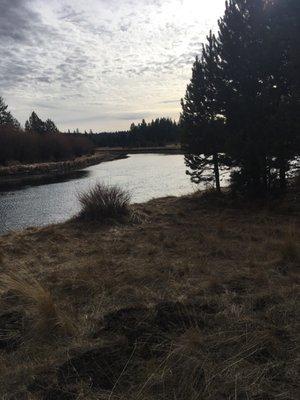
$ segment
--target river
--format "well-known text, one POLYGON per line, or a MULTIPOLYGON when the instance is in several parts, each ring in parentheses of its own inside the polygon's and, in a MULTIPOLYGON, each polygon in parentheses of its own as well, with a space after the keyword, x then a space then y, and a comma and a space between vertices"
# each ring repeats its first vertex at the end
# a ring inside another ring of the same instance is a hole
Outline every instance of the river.
POLYGON ((33 186, 27 186, 19 189, 0 192, 0 234, 14 230, 18 230, 33 226, 41 226, 65 221, 78 213, 79 209, 78 194, 90 188, 97 182, 104 182, 108 184, 117 184, 131 193, 133 202, 144 202, 153 198, 175 195, 182 195, 192 192, 194 188, 185 172, 184 155, 144 154, 132 154, 127 158, 98 164, 80 171, 71 179, 60 182, 54 182, 33 186))

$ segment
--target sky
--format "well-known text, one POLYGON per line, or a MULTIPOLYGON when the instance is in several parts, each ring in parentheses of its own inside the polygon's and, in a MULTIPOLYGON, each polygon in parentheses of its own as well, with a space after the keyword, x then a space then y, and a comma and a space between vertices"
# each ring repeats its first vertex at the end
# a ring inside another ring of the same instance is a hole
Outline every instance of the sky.
POLYGON ((210 29, 217 31, 217 19, 222 16, 225 6, 225 0, 0 0, 0 94, 5 100, 14 116, 23 124, 33 110, 43 119, 52 118, 61 130, 74 129, 100 131, 110 131, 128 129, 131 123, 163 116, 178 120, 180 109, 180 99, 184 96, 186 87, 190 79, 193 60, 201 51, 201 45, 210 29))

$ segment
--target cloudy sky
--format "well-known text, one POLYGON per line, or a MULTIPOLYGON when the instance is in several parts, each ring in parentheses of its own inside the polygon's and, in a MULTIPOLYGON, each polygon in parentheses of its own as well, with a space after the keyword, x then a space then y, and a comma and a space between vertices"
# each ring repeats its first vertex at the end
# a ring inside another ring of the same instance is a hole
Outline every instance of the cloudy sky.
POLYGON ((0 0, 0 96, 4 97, 14 115, 23 123, 33 109, 43 118, 51 117, 62 130, 75 128, 98 131, 107 130, 127 129, 131 122, 163 116, 168 116, 178 120, 180 108, 180 99, 190 78, 193 59, 200 51, 202 42, 210 29, 216 30, 218 18, 223 14, 225 0, 0 0))

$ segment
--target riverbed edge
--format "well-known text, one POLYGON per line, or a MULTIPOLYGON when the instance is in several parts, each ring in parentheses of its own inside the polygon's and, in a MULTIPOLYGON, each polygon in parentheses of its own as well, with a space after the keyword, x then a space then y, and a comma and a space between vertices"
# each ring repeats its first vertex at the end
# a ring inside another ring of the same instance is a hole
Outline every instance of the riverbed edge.
POLYGON ((94 155, 78 157, 74 160, 63 161, 59 162, 44 163, 26 164, 14 165, 6 167, 0 167, 0 190, 20 187, 24 185, 37 184, 41 184, 49 178, 68 178, 68 176, 77 171, 81 170, 90 166, 119 159, 126 158, 127 156, 126 152, 103 152, 97 151, 94 155))

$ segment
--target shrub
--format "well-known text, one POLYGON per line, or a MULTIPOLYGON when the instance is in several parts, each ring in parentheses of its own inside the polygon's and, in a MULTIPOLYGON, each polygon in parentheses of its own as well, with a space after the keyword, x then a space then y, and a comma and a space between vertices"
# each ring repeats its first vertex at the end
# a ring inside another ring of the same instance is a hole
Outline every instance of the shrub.
POLYGON ((117 186, 110 186, 100 183, 99 183, 88 191, 79 195, 79 199, 82 208, 79 214, 79 218, 92 221, 92 220, 101 221, 108 219, 115 219, 129 214, 129 210, 130 194, 117 186))

